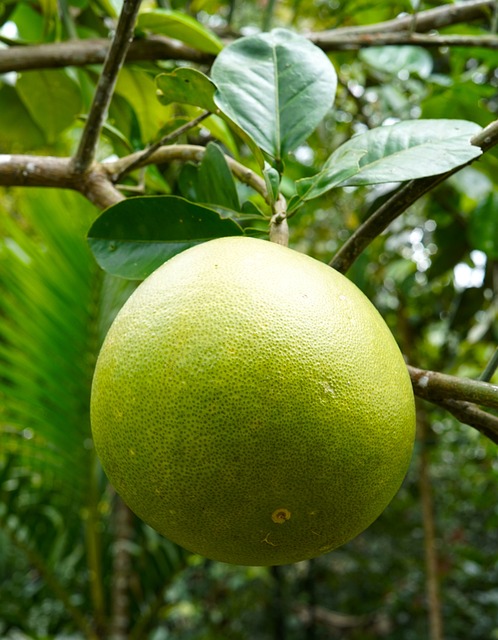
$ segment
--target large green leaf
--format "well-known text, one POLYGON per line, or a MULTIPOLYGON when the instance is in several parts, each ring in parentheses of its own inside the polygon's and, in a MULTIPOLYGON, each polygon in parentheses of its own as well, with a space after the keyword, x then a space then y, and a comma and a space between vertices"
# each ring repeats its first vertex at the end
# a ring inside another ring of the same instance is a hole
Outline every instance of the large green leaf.
POLYGON ((224 155, 219 146, 214 143, 209 143, 201 162, 198 167, 195 167, 196 171, 195 189, 197 202, 219 205, 228 209, 235 211, 240 211, 240 204, 234 179, 224 155))
POLYGON ((59 134, 72 124, 82 108, 81 92, 76 82, 69 76, 65 70, 54 69, 23 72, 17 80, 16 88, 22 100, 33 119, 43 131, 49 143, 55 142, 59 134))
MULTIPOLYGON (((213 115, 202 122, 202 127, 210 132, 211 136, 223 145, 235 159, 239 159, 240 151, 233 133, 240 134, 241 132, 239 128, 234 126, 224 118, 214 115, 213 115)), ((257 160, 261 154, 260 149, 254 146, 255 156, 257 160)), ((251 143, 244 134, 243 140, 247 138, 247 144, 251 149, 251 143)), ((263 161, 261 158, 261 164, 263 161)))
POLYGON ((218 56, 212 68, 212 77, 217 87, 215 101, 219 108, 253 138, 262 149, 278 160, 305 141, 321 121, 333 103, 337 82, 335 70, 326 55, 304 37, 283 29, 276 29, 271 32, 242 38, 225 48, 218 56))
POLYGON ((155 138, 168 119, 168 115, 164 108, 159 103, 156 98, 156 86, 152 77, 144 71, 126 66, 122 68, 119 74, 116 86, 116 93, 126 99, 133 109, 139 123, 143 140, 148 142, 155 138))
POLYGON ((19 153, 26 151, 32 151, 37 147, 41 146, 46 142, 43 130, 38 126, 31 116, 25 105, 13 87, 5 85, 0 88, 1 119, 0 136, 0 148, 2 152, 11 151, 19 153))
POLYGON ((213 209, 195 204, 177 196, 147 196, 127 199, 108 208, 91 226, 88 236, 88 241, 99 265, 110 274, 129 279, 144 279, 164 262, 176 254, 192 246, 213 238, 243 234, 241 227, 231 219, 223 218, 213 209))
POLYGON ((433 68, 433 59, 429 52, 421 47, 409 45, 402 46, 392 46, 372 47, 361 50, 359 55, 361 59, 373 68, 391 75, 396 75, 401 74, 399 79, 403 79, 403 75, 415 74, 424 79, 429 77, 433 68))
POLYGON ((172 72, 160 74, 156 79, 157 86, 160 92, 158 96, 160 102, 167 105, 171 103, 189 104, 200 107, 214 113, 217 109, 213 99, 215 87, 211 80, 200 71, 193 68, 186 68, 180 67, 172 72))
POLYGON ((181 41, 187 44, 195 49, 216 55, 222 50, 223 45, 216 35, 193 18, 183 13, 160 8, 145 11, 139 15, 137 22, 137 28, 168 36, 181 41))
POLYGON ((300 180, 296 184, 299 201, 308 200, 319 196, 331 189, 340 186, 356 186, 392 182, 399 182, 441 174, 466 163, 477 157, 482 153, 479 147, 470 144, 471 137, 481 130, 480 126, 471 122, 459 120, 414 120, 377 128, 355 136, 342 145, 330 156, 321 172, 311 177, 300 180))

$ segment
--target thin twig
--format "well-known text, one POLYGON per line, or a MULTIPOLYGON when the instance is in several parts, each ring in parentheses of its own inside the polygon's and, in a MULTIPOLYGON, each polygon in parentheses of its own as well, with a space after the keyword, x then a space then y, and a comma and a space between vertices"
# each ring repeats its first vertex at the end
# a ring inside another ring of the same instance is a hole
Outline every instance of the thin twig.
POLYGON ((418 15, 420 11, 420 0, 414 0, 414 2, 412 2, 413 12, 411 15, 411 18, 409 30, 410 35, 416 32, 417 30, 417 21, 418 15))
MULTIPOLYGON (((338 251, 330 262, 330 266, 342 273, 346 272, 366 247, 382 233, 389 225, 395 219, 405 211, 416 201, 462 168, 471 163, 467 163, 445 173, 415 180, 408 182, 395 193, 368 218, 351 236, 338 251)), ((489 150, 498 143, 498 119, 485 128, 471 139, 472 144, 480 147, 483 153, 489 150)))
POLYGON ((204 120, 211 115, 211 111, 204 111, 191 121, 186 123, 170 133, 164 136, 158 141, 148 147, 138 155, 133 157, 129 164, 122 167, 120 173, 113 177, 115 182, 119 181, 124 175, 139 167, 143 166, 150 157, 163 146, 170 144, 172 142, 199 124, 204 120))
POLYGON ((116 31, 107 55, 102 72, 100 76, 88 118, 76 153, 73 162, 73 168, 76 173, 84 173, 89 167, 93 161, 101 131, 113 93, 119 71, 123 63, 133 35, 133 31, 141 0, 124 0, 116 31))
POLYGON ((480 380, 486 382, 490 381, 495 372, 498 367, 498 348, 496 348, 495 352, 485 368, 479 379, 480 380))

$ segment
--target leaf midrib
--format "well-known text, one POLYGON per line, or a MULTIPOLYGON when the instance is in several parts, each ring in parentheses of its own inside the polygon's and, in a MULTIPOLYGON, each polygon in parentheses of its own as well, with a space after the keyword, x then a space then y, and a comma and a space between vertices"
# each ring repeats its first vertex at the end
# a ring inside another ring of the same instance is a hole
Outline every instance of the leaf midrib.
POLYGON ((277 160, 280 160, 281 152, 281 142, 280 119, 280 106, 279 83, 279 71, 278 66, 277 45, 275 44, 272 48, 275 94, 275 133, 276 137, 275 142, 275 148, 277 152, 277 160))

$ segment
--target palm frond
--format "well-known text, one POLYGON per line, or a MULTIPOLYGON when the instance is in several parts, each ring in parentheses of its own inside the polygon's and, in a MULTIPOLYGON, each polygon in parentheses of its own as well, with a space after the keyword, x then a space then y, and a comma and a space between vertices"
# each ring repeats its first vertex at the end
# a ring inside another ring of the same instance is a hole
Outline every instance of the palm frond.
POLYGON ((0 211, 3 238, 0 244, 0 432, 4 457, 10 452, 22 453, 25 464, 74 488, 75 492, 84 491, 91 464, 92 451, 88 408, 92 369, 98 342, 96 304, 101 277, 86 244, 84 235, 96 211, 78 195, 70 192, 40 190, 14 193, 12 211, 0 211))

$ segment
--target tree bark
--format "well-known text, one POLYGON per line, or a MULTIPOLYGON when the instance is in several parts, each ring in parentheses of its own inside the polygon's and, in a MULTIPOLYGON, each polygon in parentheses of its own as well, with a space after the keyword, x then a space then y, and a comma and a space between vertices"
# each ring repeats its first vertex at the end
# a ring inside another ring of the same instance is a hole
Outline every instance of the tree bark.
POLYGON ((419 477, 419 487, 422 511, 424 534, 424 544, 426 576, 426 593, 428 613, 429 635, 429 640, 444 640, 442 606, 440 591, 440 584, 436 529, 432 487, 430 476, 430 464, 428 446, 428 436, 429 426, 425 409, 419 405, 417 409, 417 424, 419 439, 421 446, 419 477))
POLYGON ((274 579, 274 592, 272 601, 273 640, 286 640, 285 609, 284 605, 283 580, 282 566, 271 566, 271 572, 274 579))
POLYGON ((114 541, 113 572, 112 578, 110 640, 128 640, 131 626, 129 583, 132 570, 132 564, 129 545, 133 537, 133 514, 118 495, 116 495, 114 509, 114 524, 115 528, 114 541))

